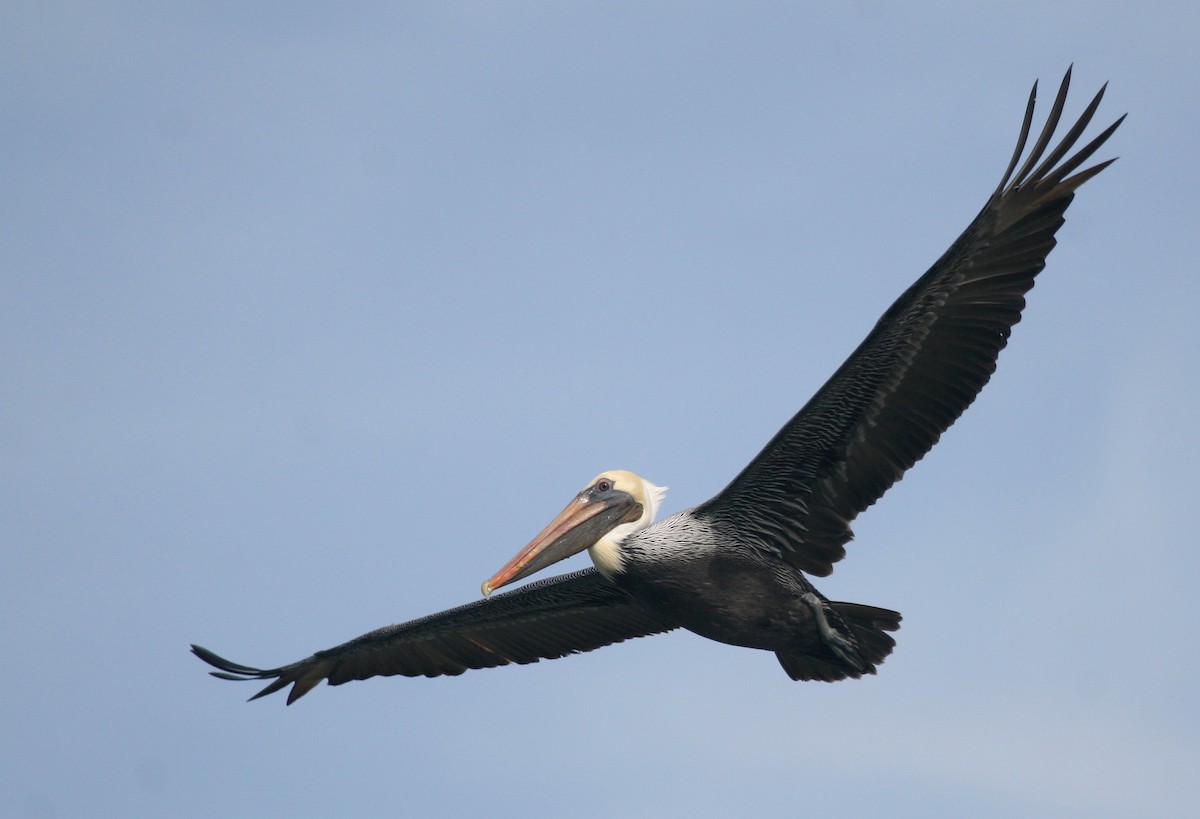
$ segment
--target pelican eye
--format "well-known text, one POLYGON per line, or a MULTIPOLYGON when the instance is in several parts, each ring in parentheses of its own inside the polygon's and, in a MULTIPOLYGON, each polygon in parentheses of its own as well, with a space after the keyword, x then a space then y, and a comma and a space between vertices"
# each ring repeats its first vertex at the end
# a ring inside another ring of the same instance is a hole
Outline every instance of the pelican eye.
POLYGON ((595 486, 596 491, 604 493, 612 490, 613 484, 611 480, 607 479, 600 479, 595 486))

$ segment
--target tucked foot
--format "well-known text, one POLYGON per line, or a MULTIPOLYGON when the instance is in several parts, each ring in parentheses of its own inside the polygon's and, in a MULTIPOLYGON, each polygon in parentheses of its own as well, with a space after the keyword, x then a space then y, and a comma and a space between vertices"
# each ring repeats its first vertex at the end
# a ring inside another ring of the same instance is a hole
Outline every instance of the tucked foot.
POLYGON ((862 657, 854 640, 842 634, 830 625, 825 609, 825 602, 809 591, 800 598, 812 609, 819 635, 827 647, 840 659, 860 673, 867 673, 870 669, 870 664, 862 657))

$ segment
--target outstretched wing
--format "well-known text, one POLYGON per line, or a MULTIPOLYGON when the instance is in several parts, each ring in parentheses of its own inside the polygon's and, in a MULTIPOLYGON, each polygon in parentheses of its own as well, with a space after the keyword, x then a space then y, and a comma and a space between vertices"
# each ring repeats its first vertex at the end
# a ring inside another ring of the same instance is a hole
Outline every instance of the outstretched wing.
POLYGON ((865 340, 808 403, 783 428, 725 490, 695 510, 756 548, 781 556, 802 571, 824 577, 845 554, 844 544, 853 537, 849 523, 876 500, 934 445, 986 384, 1025 304, 1024 297, 1042 268, 1076 189, 1115 160, 1075 172, 1110 136, 1124 116, 1065 160, 1091 120, 1104 94, 1103 87, 1055 148, 1047 152, 1066 99, 1071 70, 1067 71, 1042 132, 1017 171, 1029 135, 1038 85, 1031 92, 1016 149, 999 186, 969 226, 937 262, 888 309, 865 340))
POLYGON ((402 624, 384 627, 290 665, 264 670, 235 664, 195 644, 192 652, 219 670, 212 675, 229 680, 273 679, 253 700, 289 686, 288 705, 327 678, 331 686, 381 675, 427 676, 456 675, 468 670, 511 664, 526 664, 588 651, 632 638, 668 631, 678 626, 615 586, 592 568, 529 584, 519 589, 402 624))

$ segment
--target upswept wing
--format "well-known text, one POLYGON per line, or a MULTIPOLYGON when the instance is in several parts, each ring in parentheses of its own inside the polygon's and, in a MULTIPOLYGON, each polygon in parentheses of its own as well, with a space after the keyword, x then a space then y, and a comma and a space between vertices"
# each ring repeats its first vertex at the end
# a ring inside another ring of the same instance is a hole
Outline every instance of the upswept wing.
POLYGON ((256 699, 292 685, 287 701, 289 705, 327 678, 331 686, 377 676, 397 675, 433 677, 510 664, 526 664, 588 651, 629 639, 668 631, 677 627, 590 568, 526 585, 519 589, 401 624, 384 627, 295 663, 274 669, 258 669, 233 663, 195 644, 192 652, 219 670, 211 674, 227 680, 274 680, 250 699, 256 699))
POLYGON ((937 262, 890 307, 862 343, 832 377, 723 491, 695 510, 743 541, 783 558, 801 570, 817 576, 828 576, 852 535, 849 523, 876 500, 932 447, 987 383, 1025 304, 1024 297, 1042 268, 1076 189, 1115 160, 1075 172, 1117 129, 1124 116, 1068 158, 1104 95, 1103 87, 1054 149, 1047 153, 1065 102, 1071 73, 1068 69, 1041 134, 1018 170, 1029 134, 1038 85, 1031 92, 1016 149, 999 186, 969 226, 937 262))

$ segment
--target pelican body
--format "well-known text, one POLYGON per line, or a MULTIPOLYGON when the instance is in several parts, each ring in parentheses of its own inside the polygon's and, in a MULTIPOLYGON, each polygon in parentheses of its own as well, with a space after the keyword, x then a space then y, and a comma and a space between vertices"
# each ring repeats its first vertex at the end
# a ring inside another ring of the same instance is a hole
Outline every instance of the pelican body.
POLYGON ((1017 145, 1001 181, 980 212, 940 259, 887 310, 864 341, 827 382, 725 489, 705 503, 655 522, 666 490, 629 471, 608 470, 595 477, 540 534, 483 584, 484 600, 376 631, 280 668, 262 669, 235 664, 197 645, 191 649, 227 680, 270 680, 251 700, 290 686, 289 705, 325 679, 331 686, 379 675, 435 676, 564 656, 680 627, 719 642, 772 651, 793 680, 834 681, 871 674, 892 651, 901 616, 894 610, 827 600, 807 578, 829 575, 852 536, 850 524, 927 452, 987 383, 1050 250, 1077 188, 1115 160, 1078 170, 1122 123, 1124 116, 1071 154, 1101 102, 1103 87, 1056 146, 1050 150, 1070 85, 1066 72, 1045 125, 1024 159, 1038 85, 1030 94, 1017 145), (587 549, 595 567, 539 581, 492 596, 492 592, 587 549))

